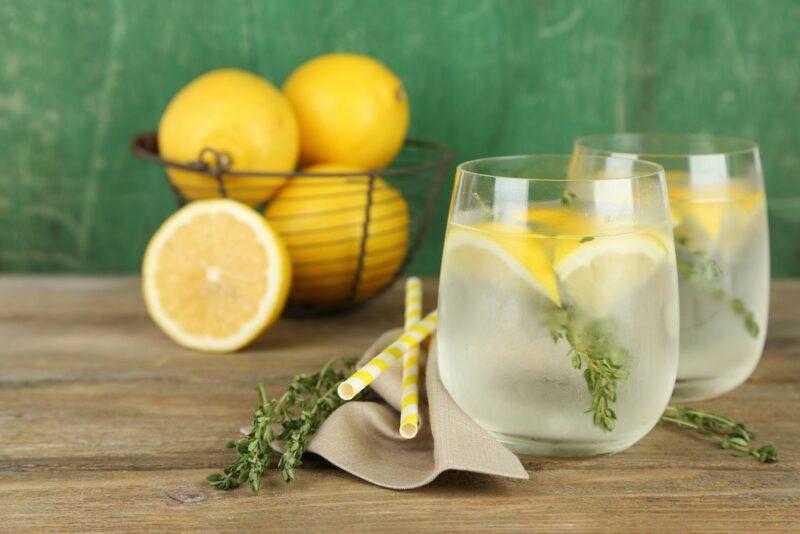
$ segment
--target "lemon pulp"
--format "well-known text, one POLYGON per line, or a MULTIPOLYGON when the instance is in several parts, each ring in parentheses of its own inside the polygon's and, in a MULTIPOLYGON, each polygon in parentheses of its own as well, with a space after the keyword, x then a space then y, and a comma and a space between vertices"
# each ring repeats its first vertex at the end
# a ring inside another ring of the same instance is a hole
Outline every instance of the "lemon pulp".
POLYGON ((631 235, 593 238, 582 243, 578 240, 561 240, 557 246, 554 259, 554 268, 565 291, 578 308, 594 317, 606 317, 617 303, 626 299, 645 283, 653 272, 668 258, 668 251, 663 241, 654 235, 646 233, 636 233, 631 235))
POLYGON ((501 282, 508 273, 493 272, 488 268, 481 269, 481 265, 495 267, 499 264, 508 270, 512 276, 523 278, 539 294, 544 296, 558 306, 561 302, 556 277, 542 241, 519 226, 500 223, 488 223, 471 227, 452 225, 447 237, 448 265, 453 269, 467 272, 471 275, 491 278, 501 282), (498 261, 486 263, 486 255, 498 261))
POLYGON ((259 214, 236 201, 218 199, 194 202, 172 215, 159 229, 148 244, 142 269, 144 299, 149 313, 158 326, 179 344, 197 350, 220 352, 237 350, 251 341, 277 319, 287 298, 291 277, 291 269, 287 252, 277 235, 259 214))

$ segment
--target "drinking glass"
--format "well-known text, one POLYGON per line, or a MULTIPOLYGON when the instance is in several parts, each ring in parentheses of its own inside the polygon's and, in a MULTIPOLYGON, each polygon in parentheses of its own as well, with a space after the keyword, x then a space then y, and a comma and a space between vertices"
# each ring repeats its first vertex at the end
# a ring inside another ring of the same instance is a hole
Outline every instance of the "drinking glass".
POLYGON ((439 293, 438 365, 443 384, 461 409, 514 452, 540 455, 583 456, 622 451, 643 437, 659 420, 674 387, 678 353, 678 310, 676 265, 663 169, 655 164, 620 158, 535 155, 474 160, 458 166, 442 260, 439 293))
POLYGON ((610 155, 656 162, 665 168, 674 228, 679 277, 680 307, 680 356, 677 381, 673 397, 677 401, 706 399, 726 393, 744 382, 754 370, 762 354, 767 324, 769 289, 769 245, 763 177, 757 144, 749 140, 703 135, 666 134, 629 134, 592 135, 578 139, 573 153, 577 155, 610 155))

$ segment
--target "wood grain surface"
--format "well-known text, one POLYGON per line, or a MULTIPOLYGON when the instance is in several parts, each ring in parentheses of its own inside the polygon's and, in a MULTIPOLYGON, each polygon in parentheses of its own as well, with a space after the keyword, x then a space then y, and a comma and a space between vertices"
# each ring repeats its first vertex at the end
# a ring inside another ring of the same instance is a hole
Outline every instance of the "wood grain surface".
POLYGON ((294 373, 313 370, 333 356, 361 353, 379 332, 402 322, 400 286, 354 314, 327 319, 282 320, 252 347, 235 355, 212 355, 189 352, 174 345, 147 319, 135 278, 0 277, 0 531, 39 530, 320 530, 324 531, 517 530, 678 530, 682 531, 799 530, 800 514, 800 281, 775 281, 766 352, 753 378, 725 398, 697 404, 743 421, 778 447, 781 462, 772 466, 734 457, 683 431, 658 427, 632 448, 616 456, 577 460, 523 458, 531 481, 513 481, 449 472, 426 488, 402 493, 374 487, 313 458, 307 459, 294 484, 286 486, 275 471, 268 473, 262 495, 252 496, 247 489, 228 492, 213 490, 204 478, 232 458, 222 445, 249 419, 256 397, 251 387, 261 380, 271 395, 283 389, 294 373))

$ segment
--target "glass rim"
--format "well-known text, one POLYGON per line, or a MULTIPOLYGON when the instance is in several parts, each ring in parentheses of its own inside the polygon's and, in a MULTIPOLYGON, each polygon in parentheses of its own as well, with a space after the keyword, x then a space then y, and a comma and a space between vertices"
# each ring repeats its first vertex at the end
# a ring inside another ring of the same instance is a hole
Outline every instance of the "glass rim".
POLYGON ((597 152, 604 155, 633 156, 645 158, 650 157, 666 159, 683 159, 695 157, 707 157, 732 156, 759 151, 759 144, 751 139, 732 136, 723 136, 705 133, 648 132, 618 132, 586 135, 575 139, 574 146, 597 152), (648 139, 662 143, 667 140, 675 140, 684 141, 690 144, 695 141, 710 141, 724 146, 728 145, 732 148, 711 151, 707 150, 688 150, 670 152, 663 150, 651 149, 639 151, 617 150, 611 148, 613 138, 636 139, 648 139), (597 141, 600 143, 592 145, 589 141, 597 141))
POLYGON ((460 173, 467 173, 473 176, 495 179, 548 183, 586 183, 609 182, 630 182, 651 179, 665 180, 665 170, 660 164, 649 161, 606 155, 584 155, 547 153, 545 154, 524 154, 478 158, 458 163, 456 170, 460 173), (648 170, 639 174, 632 170, 630 176, 607 178, 556 178, 509 176, 498 174, 489 174, 468 169, 468 166, 486 162, 533 159, 537 160, 556 159, 562 160, 567 164, 576 158, 587 160, 612 160, 623 161, 628 164, 648 170))

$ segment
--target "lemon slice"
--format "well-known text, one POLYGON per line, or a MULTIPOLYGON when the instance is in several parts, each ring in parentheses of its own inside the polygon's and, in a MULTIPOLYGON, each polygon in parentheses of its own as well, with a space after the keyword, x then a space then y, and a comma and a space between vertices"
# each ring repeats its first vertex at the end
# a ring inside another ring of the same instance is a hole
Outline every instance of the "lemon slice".
POLYGON ((163 331, 179 344, 192 349, 214 352, 227 352, 237 350, 253 340, 278 318, 287 298, 291 277, 291 266, 286 248, 264 218, 250 208, 232 200, 219 199, 194 202, 178 211, 163 223, 147 246, 142 269, 144 299, 150 316, 163 331))
POLYGON ((581 243, 577 240, 562 240, 557 247, 554 260, 555 271, 565 291, 579 308, 594 317, 606 317, 617 303, 627 298, 646 281, 654 271, 667 257, 668 250, 658 237, 648 234, 638 234, 620 237, 600 237, 581 243))
POLYGON ((466 272, 470 276, 482 276, 501 282, 509 273, 496 270, 498 262, 514 275, 523 279, 538 293, 560 306, 557 280, 541 238, 517 226, 503 223, 487 223, 478 225, 474 228, 458 227, 448 233, 446 246, 448 267, 466 272), (493 262, 487 262, 487 258, 497 260, 493 262))
POLYGON ((732 184, 723 186, 701 189, 693 198, 690 192, 679 190, 675 192, 671 191, 671 202, 674 209, 680 212, 680 224, 675 228, 676 236, 687 239, 691 248, 712 251, 719 251, 724 257, 730 257, 738 252, 753 230, 760 222, 764 196, 761 192, 751 190, 739 184, 732 184))
POLYGON ((679 235, 686 233, 690 236, 690 241, 703 248, 715 248, 719 240, 726 212, 728 207, 722 202, 717 201, 711 202, 689 202, 676 203, 675 205, 681 214, 677 231, 679 235))

